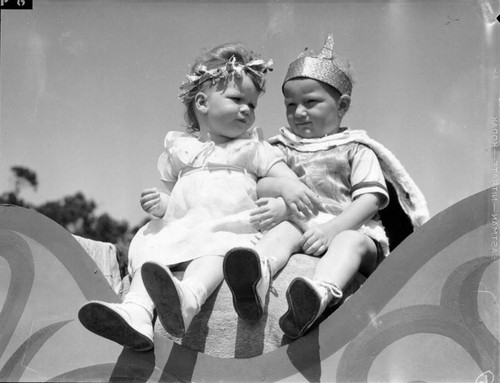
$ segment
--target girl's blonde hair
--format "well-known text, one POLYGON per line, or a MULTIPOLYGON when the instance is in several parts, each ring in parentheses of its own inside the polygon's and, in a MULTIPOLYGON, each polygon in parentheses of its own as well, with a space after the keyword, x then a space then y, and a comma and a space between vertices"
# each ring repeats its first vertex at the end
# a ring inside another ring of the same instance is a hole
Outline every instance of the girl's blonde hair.
MULTIPOLYGON (((206 52, 198 57, 193 64, 191 68, 191 74, 199 73, 202 67, 204 72, 223 67, 231 60, 240 65, 245 65, 258 58, 255 53, 246 49, 241 43, 224 43, 206 52)), ((186 106, 184 117, 187 124, 187 131, 191 133, 200 131, 198 120, 195 114, 195 97, 207 84, 214 85, 220 79, 211 77, 211 81, 198 81, 186 91, 184 90, 181 100, 186 106)), ((265 90, 265 81, 260 73, 250 70, 245 70, 245 72, 250 78, 258 91, 262 94, 265 90)))

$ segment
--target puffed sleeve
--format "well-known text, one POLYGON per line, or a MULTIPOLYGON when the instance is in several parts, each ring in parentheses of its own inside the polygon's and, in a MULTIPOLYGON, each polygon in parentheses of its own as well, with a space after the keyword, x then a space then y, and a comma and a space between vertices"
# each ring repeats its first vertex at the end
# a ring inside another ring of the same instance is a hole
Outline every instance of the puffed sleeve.
POLYGON ((351 196, 353 200, 364 194, 370 193, 379 195, 381 198, 380 209, 385 208, 389 202, 389 198, 384 176, 381 169, 379 162, 374 152, 369 148, 360 144, 356 146, 351 165, 351 196))
POLYGON ((177 137, 179 132, 172 132, 167 132, 164 142, 164 150, 159 157, 157 165, 160 176, 163 181, 170 182, 176 182, 179 174, 182 169, 186 166, 180 158, 179 156, 178 149, 176 143, 177 137))
POLYGON ((268 142, 264 141, 258 141, 255 146, 255 149, 253 157, 251 160, 251 164, 253 171, 257 176, 259 178, 265 177, 268 173, 272 166, 281 161, 285 161, 285 157, 282 151, 278 148, 269 144, 268 142))
POLYGON ((284 162, 289 166, 290 166, 291 159, 294 158, 294 154, 290 148, 285 145, 281 143, 271 143, 274 149, 279 151, 279 152, 283 157, 284 162))

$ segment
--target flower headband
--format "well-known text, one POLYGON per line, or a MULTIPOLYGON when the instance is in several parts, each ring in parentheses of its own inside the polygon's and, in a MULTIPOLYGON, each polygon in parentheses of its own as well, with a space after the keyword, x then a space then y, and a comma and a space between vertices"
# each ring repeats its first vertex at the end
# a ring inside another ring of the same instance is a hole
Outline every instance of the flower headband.
POLYGON ((218 68, 208 70, 205 65, 201 64, 196 66, 193 73, 186 76, 187 78, 180 86, 178 95, 178 99, 185 104, 189 103, 194 95, 198 92, 200 85, 209 80, 215 85, 219 80, 229 78, 233 75, 237 78, 241 78, 244 72, 252 75, 262 90, 265 82, 264 76, 268 71, 272 71, 273 60, 269 60, 266 62, 261 59, 254 59, 246 64, 242 64, 236 61, 235 56, 232 56, 225 64, 218 68))

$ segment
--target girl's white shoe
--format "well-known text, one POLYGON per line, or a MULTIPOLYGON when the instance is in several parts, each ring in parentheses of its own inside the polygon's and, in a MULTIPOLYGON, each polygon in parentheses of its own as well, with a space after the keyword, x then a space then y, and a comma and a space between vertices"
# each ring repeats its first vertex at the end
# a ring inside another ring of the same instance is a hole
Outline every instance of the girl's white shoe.
POLYGON ((247 248, 235 248, 228 251, 224 259, 223 266, 224 278, 233 296, 233 304, 236 312, 240 318, 247 320, 257 320, 261 318, 266 301, 266 297, 270 287, 272 275, 269 262, 266 260, 261 260, 258 254, 253 249, 247 248))
POLYGON ((200 310, 201 306, 206 299, 207 294, 205 288, 198 283, 186 281, 180 281, 172 275, 170 269, 156 262, 145 262, 141 268, 142 278, 145 287, 156 308, 159 319, 162 325, 169 334, 178 338, 184 336, 193 318, 200 310))
POLYGON ((292 280, 287 290, 286 295, 288 306, 288 311, 279 319, 279 324, 283 332, 289 337, 295 339, 303 335, 315 322, 325 310, 328 305, 333 305, 337 303, 342 299, 343 295, 342 291, 334 284, 322 281, 315 281, 305 277, 297 277, 292 280))
POLYGON ((90 301, 81 307, 78 314, 79 319, 83 326, 93 333, 116 342, 128 348, 138 351, 146 351, 150 350, 154 347, 153 336, 154 332, 153 325, 153 314, 149 313, 147 309, 137 304, 131 302, 116 304, 97 301, 90 301))

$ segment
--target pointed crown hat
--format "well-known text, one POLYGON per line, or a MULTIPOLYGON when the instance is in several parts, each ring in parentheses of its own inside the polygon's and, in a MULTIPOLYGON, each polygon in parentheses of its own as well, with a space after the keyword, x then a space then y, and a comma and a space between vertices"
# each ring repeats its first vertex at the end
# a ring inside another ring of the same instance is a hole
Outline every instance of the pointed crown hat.
POLYGON ((335 88, 342 94, 351 95, 353 85, 347 74, 335 63, 333 50, 334 44, 333 35, 329 34, 319 54, 311 54, 307 51, 303 52, 299 57, 289 65, 283 84, 290 80, 297 78, 309 78, 323 82, 335 88))

